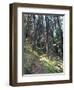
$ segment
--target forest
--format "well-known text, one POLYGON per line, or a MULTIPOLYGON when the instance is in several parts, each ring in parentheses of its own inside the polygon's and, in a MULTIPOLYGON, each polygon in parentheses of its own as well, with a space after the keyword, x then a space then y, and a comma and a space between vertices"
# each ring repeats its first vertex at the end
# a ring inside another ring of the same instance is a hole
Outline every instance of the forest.
POLYGON ((22 17, 23 19, 23 25, 21 25, 25 28, 23 30, 24 36, 24 65, 22 70, 24 70, 24 74, 38 74, 55 73, 59 73, 63 72, 63 29, 64 15, 52 14, 36 14, 30 13, 32 14, 28 13, 29 14, 23 13, 22 17))

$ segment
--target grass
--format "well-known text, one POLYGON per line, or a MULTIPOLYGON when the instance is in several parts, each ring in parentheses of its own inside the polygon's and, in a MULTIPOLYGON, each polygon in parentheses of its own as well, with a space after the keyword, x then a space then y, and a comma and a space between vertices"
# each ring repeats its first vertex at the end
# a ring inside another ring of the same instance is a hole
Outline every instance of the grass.
MULTIPOLYGON (((32 72, 32 64, 35 63, 33 64, 38 64, 38 66, 41 65, 41 71, 42 69, 41 73, 59 73, 63 72, 63 62, 57 61, 59 60, 52 59, 52 61, 49 57, 48 59, 48 56, 45 54, 40 55, 37 51, 33 50, 31 45, 29 41, 27 40, 26 40, 24 48, 24 73, 27 74, 31 74, 32 72)), ((34 67, 34 69, 35 69, 35 68, 34 67)))
POLYGON ((43 67, 46 74, 46 72, 51 73, 58 73, 63 72, 63 64, 60 62, 55 60, 51 60, 46 56, 40 56, 40 60, 43 65, 43 67))

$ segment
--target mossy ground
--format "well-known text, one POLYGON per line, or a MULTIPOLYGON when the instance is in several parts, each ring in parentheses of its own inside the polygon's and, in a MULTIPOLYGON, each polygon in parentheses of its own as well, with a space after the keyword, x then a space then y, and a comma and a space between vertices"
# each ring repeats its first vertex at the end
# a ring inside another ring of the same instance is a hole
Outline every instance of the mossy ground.
POLYGON ((48 58, 47 54, 39 54, 37 51, 33 50, 31 45, 29 41, 27 40, 26 40, 24 48, 24 74, 29 74, 42 73, 59 73, 63 72, 63 61, 61 60, 56 60, 55 58, 49 59, 51 58, 48 58))

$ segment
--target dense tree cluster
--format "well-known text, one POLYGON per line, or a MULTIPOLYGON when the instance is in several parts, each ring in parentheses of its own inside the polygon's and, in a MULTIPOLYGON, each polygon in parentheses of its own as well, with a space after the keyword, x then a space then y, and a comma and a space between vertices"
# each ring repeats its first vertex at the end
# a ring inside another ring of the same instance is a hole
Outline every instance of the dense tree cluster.
MULTIPOLYGON (((37 14, 23 14, 24 28, 24 45, 25 63, 27 63, 28 59, 30 64, 31 62, 32 64, 32 60, 33 62, 39 59, 38 55, 45 55, 43 54, 47 55, 47 56, 49 60, 53 60, 54 57, 56 61, 57 60, 61 60, 62 62, 63 58, 63 17, 65 16, 61 15, 57 15, 47 14, 49 15, 45 14, 47 15, 37 14), (32 52, 30 55, 29 52, 30 51, 31 51, 32 48, 32 52), (31 60, 29 60, 29 57, 30 57, 31 60), (33 56, 32 55, 33 52, 34 53, 33 56), (26 53, 27 51, 28 53, 26 53), (35 58, 34 56, 35 54, 35 58), (36 58, 38 59, 35 59, 36 58), (33 60, 34 58, 34 61, 33 60)), ((29 71, 29 73, 33 73, 31 72, 30 71, 32 70, 28 70, 28 69, 32 69, 30 68, 27 69, 27 72, 29 71)))
POLYGON ((42 15, 28 14, 24 14, 24 30, 25 40, 26 42, 27 37, 30 42, 34 50, 35 50, 42 54, 43 53, 47 53, 48 57, 58 56, 62 58, 63 58, 63 31, 62 26, 63 22, 62 24, 63 16, 61 15, 62 16, 58 15, 42 15))

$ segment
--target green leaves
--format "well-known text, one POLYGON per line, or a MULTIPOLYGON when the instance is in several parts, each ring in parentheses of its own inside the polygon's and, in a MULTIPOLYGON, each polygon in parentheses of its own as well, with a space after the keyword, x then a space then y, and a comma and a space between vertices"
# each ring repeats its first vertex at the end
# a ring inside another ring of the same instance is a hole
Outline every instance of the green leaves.
POLYGON ((63 72, 63 32, 62 28, 63 24, 63 17, 62 15, 58 15, 54 14, 56 15, 51 14, 53 15, 48 14, 50 15, 30 14, 24 14, 24 25, 23 23, 24 27, 24 74, 30 74, 34 73, 32 74, 39 73, 58 73, 63 72))

